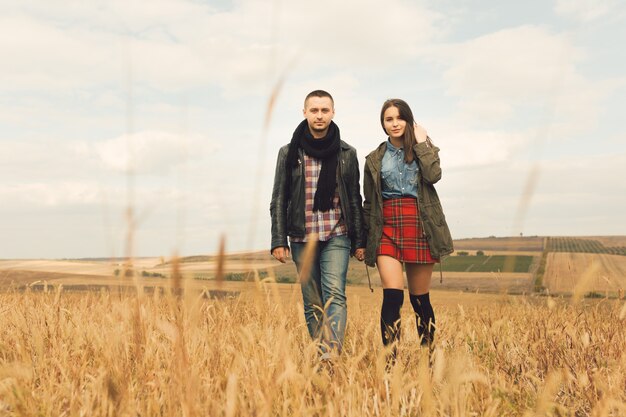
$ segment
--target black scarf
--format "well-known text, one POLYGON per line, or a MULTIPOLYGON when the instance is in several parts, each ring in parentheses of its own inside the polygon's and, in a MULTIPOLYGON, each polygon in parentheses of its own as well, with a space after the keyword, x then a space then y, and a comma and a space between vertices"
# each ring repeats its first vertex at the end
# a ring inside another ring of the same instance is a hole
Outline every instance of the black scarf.
POLYGON ((327 211, 333 208, 333 201, 337 184, 336 181, 336 174, 340 144, 340 134, 339 129, 335 123, 331 121, 329 127, 327 134, 324 138, 314 139, 309 129, 307 120, 305 119, 298 125, 293 134, 290 144, 286 160, 286 164, 288 184, 291 182, 291 172, 292 168, 298 165, 298 149, 302 148, 307 155, 322 161, 322 165, 319 176, 314 199, 313 211, 327 211))

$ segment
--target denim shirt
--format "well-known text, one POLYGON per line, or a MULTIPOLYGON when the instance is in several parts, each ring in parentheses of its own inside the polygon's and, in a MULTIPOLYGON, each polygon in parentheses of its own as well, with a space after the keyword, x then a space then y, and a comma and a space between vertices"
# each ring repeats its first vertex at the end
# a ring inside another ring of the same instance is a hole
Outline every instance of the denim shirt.
POLYGON ((407 164, 404 158, 404 148, 395 148, 388 139, 386 150, 382 160, 381 174, 382 184, 382 195, 383 199, 387 199, 403 197, 418 197, 417 191, 418 183, 418 166, 415 158, 410 164, 407 164))

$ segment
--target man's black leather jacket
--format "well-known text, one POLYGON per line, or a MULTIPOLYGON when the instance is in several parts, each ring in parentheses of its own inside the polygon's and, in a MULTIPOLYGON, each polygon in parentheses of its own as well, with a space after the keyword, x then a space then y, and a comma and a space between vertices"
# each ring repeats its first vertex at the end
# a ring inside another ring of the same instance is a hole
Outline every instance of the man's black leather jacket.
MULTIPOLYGON (((299 149, 298 166, 293 168, 291 177, 291 184, 286 184, 287 180, 285 162, 289 145, 285 145, 279 149, 276 167, 270 211, 272 223, 271 234, 272 232, 271 251, 277 247, 288 247, 287 237, 305 237, 305 196, 304 155, 302 149, 299 149)), ((358 248, 365 248, 365 238, 363 226, 362 198, 360 191, 360 175, 356 150, 345 142, 341 140, 341 153, 338 161, 337 180, 341 208, 344 220, 351 242, 351 255, 358 248)))

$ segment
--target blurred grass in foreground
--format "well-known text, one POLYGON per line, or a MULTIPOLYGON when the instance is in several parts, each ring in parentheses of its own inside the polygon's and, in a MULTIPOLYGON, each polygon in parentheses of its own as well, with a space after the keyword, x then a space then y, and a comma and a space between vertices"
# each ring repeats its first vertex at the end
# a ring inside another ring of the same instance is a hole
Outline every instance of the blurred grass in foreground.
POLYGON ((415 323, 407 306, 403 311, 403 334, 398 365, 387 374, 378 326, 379 300, 374 296, 368 302, 354 295, 349 297, 349 320, 344 352, 330 373, 317 367, 315 348, 309 341, 298 296, 288 300, 278 295, 273 284, 257 284, 260 289, 232 299, 210 300, 188 290, 182 297, 157 293, 140 297, 109 292, 83 294, 49 293, 0 293, 0 416, 113 416, 378 416, 423 415, 429 416, 574 415, 614 416, 626 415, 626 307, 621 300, 586 300, 578 304, 544 297, 506 297, 479 307, 438 307, 434 297, 438 325, 436 348, 431 356, 416 347, 415 323))

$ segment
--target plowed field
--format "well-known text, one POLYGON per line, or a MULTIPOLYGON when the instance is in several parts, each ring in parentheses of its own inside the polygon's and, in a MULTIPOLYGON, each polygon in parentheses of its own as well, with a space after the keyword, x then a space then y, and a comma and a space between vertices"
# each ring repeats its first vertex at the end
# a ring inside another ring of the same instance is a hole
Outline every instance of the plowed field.
POLYGON ((626 289, 626 257, 617 255, 578 253, 549 253, 544 278, 544 285, 552 292, 563 292, 572 293, 576 290, 584 294, 590 292, 616 292, 621 289, 626 289))

